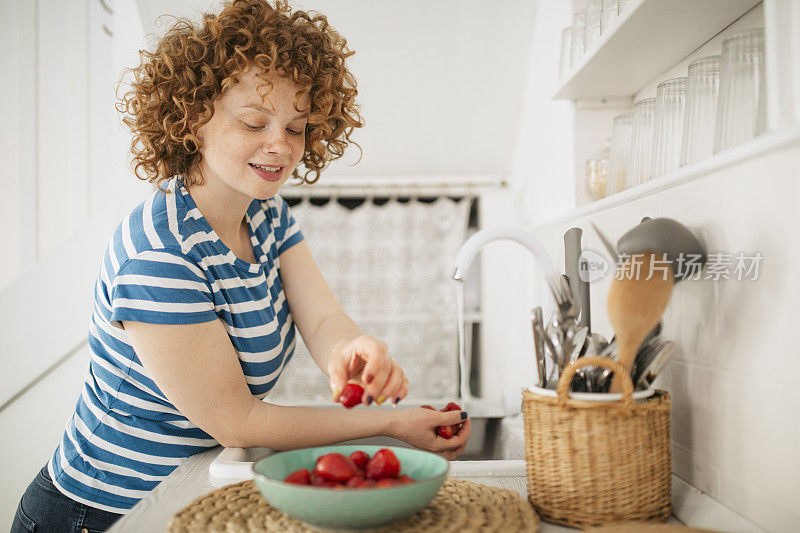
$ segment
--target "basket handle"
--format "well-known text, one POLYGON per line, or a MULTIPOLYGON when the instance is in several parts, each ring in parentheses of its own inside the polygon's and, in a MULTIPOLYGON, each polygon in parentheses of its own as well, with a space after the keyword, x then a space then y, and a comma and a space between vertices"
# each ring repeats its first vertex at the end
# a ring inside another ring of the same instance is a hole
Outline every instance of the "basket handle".
POLYGON ((613 371, 615 376, 624 376, 621 378, 623 389, 621 402, 627 410, 633 410, 635 406, 633 398, 634 387, 629 373, 622 364, 616 361, 607 357, 597 356, 581 357, 570 363, 560 377, 557 386, 558 405, 562 406, 566 404, 569 398, 569 388, 577 370, 583 367, 590 366, 599 366, 607 368, 613 371))

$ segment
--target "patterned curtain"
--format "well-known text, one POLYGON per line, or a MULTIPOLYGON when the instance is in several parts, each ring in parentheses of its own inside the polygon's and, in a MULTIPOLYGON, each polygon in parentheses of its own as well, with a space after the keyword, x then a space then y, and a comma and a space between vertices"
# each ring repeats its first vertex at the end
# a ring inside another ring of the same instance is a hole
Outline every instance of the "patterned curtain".
MULTIPOLYGON (((458 390, 456 282, 451 279, 453 260, 466 238, 471 199, 439 197, 431 201, 390 199, 380 205, 370 199, 351 209, 334 199, 320 205, 305 199, 291 209, 320 268, 340 304, 366 334, 370 334, 388 344, 390 354, 402 367, 410 383, 409 398, 424 399, 454 398, 458 390)), ((295 354, 268 397, 268 401, 330 401, 329 379, 317 366, 299 336, 295 354)))

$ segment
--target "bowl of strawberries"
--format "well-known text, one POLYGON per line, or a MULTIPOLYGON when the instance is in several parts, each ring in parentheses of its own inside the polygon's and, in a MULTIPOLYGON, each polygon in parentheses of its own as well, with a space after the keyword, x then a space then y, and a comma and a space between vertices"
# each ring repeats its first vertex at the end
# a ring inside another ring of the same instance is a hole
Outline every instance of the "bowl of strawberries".
POLYGON ((449 462, 438 454, 406 447, 363 445, 339 445, 294 450, 276 453, 253 464, 254 481, 260 492, 271 505, 290 516, 315 527, 330 529, 363 529, 380 527, 409 516, 422 509, 435 497, 447 476, 449 462))

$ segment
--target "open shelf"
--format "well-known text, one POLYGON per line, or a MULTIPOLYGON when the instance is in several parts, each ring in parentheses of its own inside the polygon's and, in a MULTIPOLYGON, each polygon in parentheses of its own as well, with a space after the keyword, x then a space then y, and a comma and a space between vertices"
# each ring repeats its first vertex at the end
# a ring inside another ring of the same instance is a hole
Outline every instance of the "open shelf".
POLYGON ((578 219, 587 215, 607 210, 647 196, 653 195, 703 177, 721 169, 734 167, 757 157, 785 147, 795 145, 800 149, 800 124, 773 132, 768 132, 748 142, 714 155, 708 159, 685 166, 673 172, 580 207, 525 228, 532 233, 554 225, 578 219))
POLYGON ((670 67, 688 55, 759 3, 759 0, 634 0, 615 22, 613 27, 601 35, 599 40, 581 57, 579 64, 568 72, 554 95, 554 99, 595 99, 629 97, 670 67))

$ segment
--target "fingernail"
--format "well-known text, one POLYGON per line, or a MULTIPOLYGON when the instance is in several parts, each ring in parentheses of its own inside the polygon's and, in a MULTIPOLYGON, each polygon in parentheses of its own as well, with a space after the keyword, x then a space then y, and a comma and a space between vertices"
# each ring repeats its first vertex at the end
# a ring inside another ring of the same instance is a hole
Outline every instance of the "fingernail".
POLYGON ((463 420, 467 418, 468 416, 467 412, 465 411, 461 411, 461 419, 463 420))
POLYGON ((370 405, 372 403, 373 399, 373 397, 371 396, 367 396, 366 401, 367 405, 370 405))
POLYGON ((379 396, 377 400, 377 404, 380 405, 386 400, 385 396, 381 395, 382 396, 379 396))
POLYGON ((398 398, 395 398, 394 402, 395 404, 400 403, 398 402, 402 400, 401 399, 400 397, 396 397, 398 398))
POLYGON ((332 398, 334 402, 338 402, 339 397, 342 391, 342 390, 338 389, 334 389, 333 395, 332 398))

